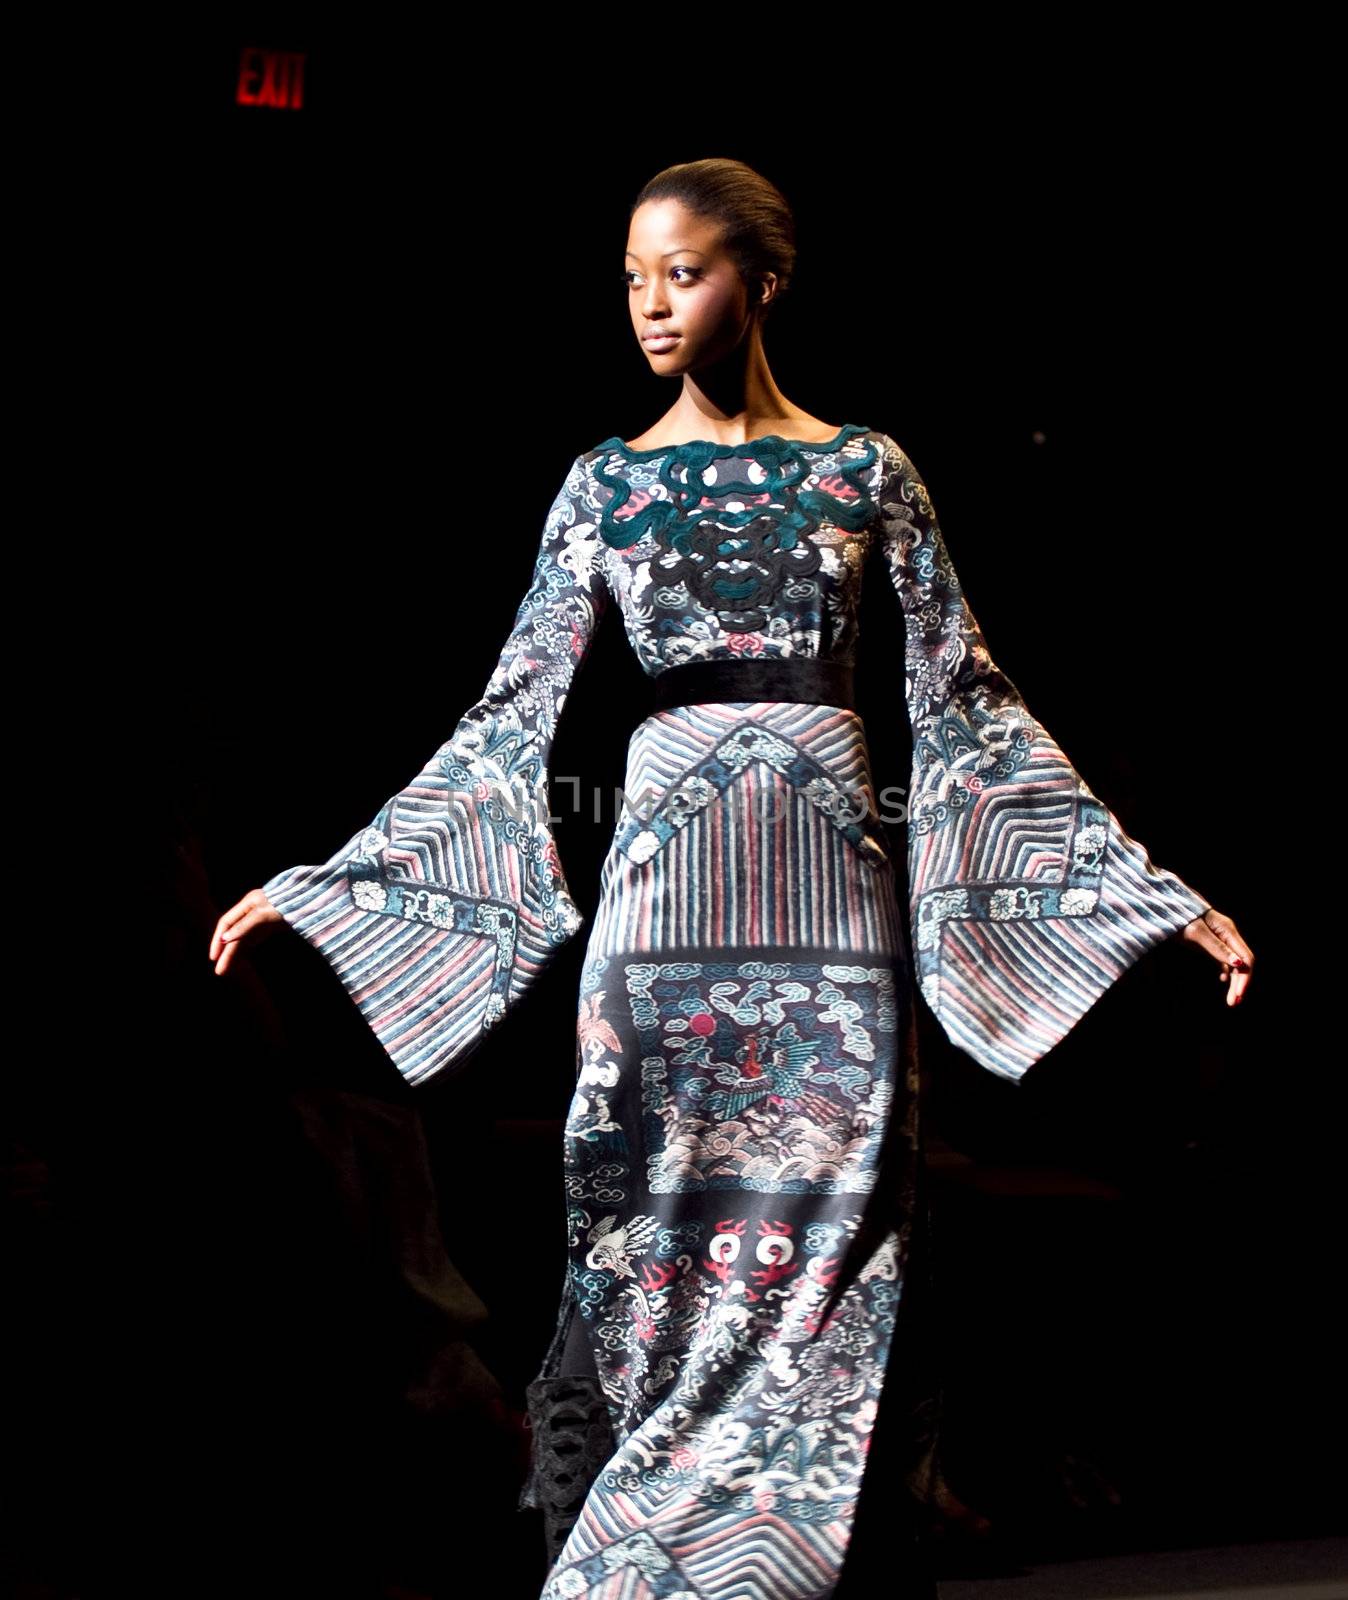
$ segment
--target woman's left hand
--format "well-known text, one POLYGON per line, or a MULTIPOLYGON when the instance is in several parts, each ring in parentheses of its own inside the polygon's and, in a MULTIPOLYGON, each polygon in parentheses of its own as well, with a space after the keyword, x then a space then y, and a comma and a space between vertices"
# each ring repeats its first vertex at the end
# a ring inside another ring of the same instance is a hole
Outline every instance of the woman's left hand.
POLYGON ((1240 935, 1231 918, 1212 908, 1183 928, 1182 936, 1185 940, 1199 945, 1221 963, 1221 981, 1228 983, 1226 1002, 1229 1006, 1239 1005, 1249 984, 1255 957, 1252 951, 1240 935))

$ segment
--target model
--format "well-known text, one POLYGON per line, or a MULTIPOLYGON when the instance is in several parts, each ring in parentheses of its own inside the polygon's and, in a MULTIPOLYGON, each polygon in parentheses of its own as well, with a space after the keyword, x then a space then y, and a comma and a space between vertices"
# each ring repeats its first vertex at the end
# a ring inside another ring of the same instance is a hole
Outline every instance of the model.
POLYGON ((905 1356, 898 1313, 910 1258, 920 1164, 914 1010, 917 989, 953 1042, 993 1073, 1018 1080, 1146 950, 1177 934, 1217 960, 1229 1005, 1241 1002, 1254 957, 1230 919, 1150 856, 1096 797, 993 659, 963 595, 922 477, 894 438, 861 423, 828 424, 790 404, 770 375, 762 329, 794 269, 793 219, 778 189, 742 162, 706 159, 664 170, 631 208, 624 274, 633 329, 653 370, 681 381, 674 406, 641 438, 608 437, 575 458, 547 516, 532 582, 484 695, 412 782, 328 863, 281 871, 223 915, 209 948, 218 973, 252 932, 283 920, 326 956, 408 1083, 424 1082, 491 1022, 581 925, 549 828, 548 766, 558 715, 604 610, 615 601, 658 708, 631 735, 621 817, 604 865, 579 993, 576 1088, 565 1130, 566 1279, 556 1334, 536 1386, 593 1383, 611 1430, 543 1591, 547 1600, 626 1593, 700 1600, 808 1600, 838 1588, 883 1385, 905 1356), (904 689, 913 738, 906 886, 898 886, 851 685, 862 574, 872 556, 896 587, 905 618, 904 689), (458 914, 491 898, 512 912, 507 942, 458 914))

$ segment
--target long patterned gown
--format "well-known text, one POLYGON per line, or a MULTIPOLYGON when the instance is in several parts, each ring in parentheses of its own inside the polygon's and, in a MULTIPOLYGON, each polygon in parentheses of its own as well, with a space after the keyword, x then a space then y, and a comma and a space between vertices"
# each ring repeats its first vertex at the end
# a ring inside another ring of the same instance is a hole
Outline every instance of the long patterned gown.
POLYGON ((1204 912, 1210 902, 1151 859, 1097 798, 991 657, 962 592, 925 486, 909 457, 889 435, 852 423, 821 444, 768 436, 736 446, 697 442, 641 451, 614 436, 575 459, 546 519, 532 582, 486 691, 414 780, 326 864, 278 872, 264 888, 285 919, 327 957, 407 1082, 424 1082, 466 1030, 486 1025, 582 924, 549 830, 548 761, 559 712, 605 608, 615 600, 640 667, 653 676, 691 660, 854 659, 860 586, 873 551, 895 585, 905 618, 904 687, 914 755, 906 794, 875 794, 863 721, 850 708, 777 699, 678 704, 647 717, 629 740, 622 812, 606 858, 579 990, 575 1091, 565 1129, 566 1296, 606 1402, 612 1445, 550 1570, 543 1600, 816 1600, 838 1586, 883 1386, 905 1356, 900 1330, 919 1152, 913 1003, 917 988, 951 1041, 993 1073, 1017 1081, 1142 954, 1204 912), (519 908, 509 943, 465 922, 459 896, 495 893, 519 908), (907 815, 908 876, 901 894, 880 819, 907 815))

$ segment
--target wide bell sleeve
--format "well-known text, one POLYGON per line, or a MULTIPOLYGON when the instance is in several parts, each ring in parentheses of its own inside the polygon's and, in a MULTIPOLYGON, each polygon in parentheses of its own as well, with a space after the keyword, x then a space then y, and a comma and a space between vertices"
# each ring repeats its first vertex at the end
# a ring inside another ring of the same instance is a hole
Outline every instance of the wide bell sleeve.
POLYGON ((961 588, 925 485, 905 452, 888 435, 879 435, 882 459, 877 468, 880 544, 905 617, 905 688, 913 741, 908 817, 909 912, 917 979, 924 997, 949 1039, 991 1072, 1016 1081, 1057 1042, 1133 962, 1211 907, 1208 901, 1173 873, 1157 867, 1088 785, 991 656, 961 588))
POLYGON ((608 602, 593 489, 585 457, 576 457, 547 515, 531 581, 485 691, 415 777, 326 863, 282 869, 264 882, 263 890, 287 924, 325 957, 399 1071, 413 1085, 464 1059, 584 923, 566 884, 550 823, 549 760, 559 713, 608 602))

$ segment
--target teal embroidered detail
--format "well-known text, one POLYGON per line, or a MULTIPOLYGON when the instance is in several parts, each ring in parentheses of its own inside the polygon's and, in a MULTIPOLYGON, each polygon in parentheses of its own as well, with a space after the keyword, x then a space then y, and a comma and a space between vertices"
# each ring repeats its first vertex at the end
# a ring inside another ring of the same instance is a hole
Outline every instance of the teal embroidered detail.
POLYGON ((848 423, 833 440, 812 444, 771 435, 738 445, 693 440, 658 451, 632 451, 615 435, 612 454, 628 458, 626 472, 606 460, 602 445, 593 462, 594 479, 611 490, 600 512, 600 534, 607 545, 623 551, 648 538, 660 547, 658 608, 664 610, 663 596, 684 594, 733 632, 761 631, 786 584, 813 577, 821 568, 821 548, 809 535, 825 522, 856 533, 875 517, 877 506, 865 479, 881 455, 876 441, 864 440, 845 448, 865 427, 848 423), (620 521, 617 517, 635 496, 634 510, 620 521), (731 457, 724 471, 716 464, 731 457))
POLYGON ((811 468, 798 454, 803 449, 823 456, 842 448, 851 437, 871 431, 863 425, 846 424, 832 440, 813 443, 769 435, 737 445, 698 440, 650 450, 632 450, 616 434, 596 448, 595 480, 615 491, 602 510, 600 530, 606 545, 625 550, 649 534, 680 555, 690 555, 695 525, 714 513, 717 527, 732 533, 766 517, 782 528, 773 541, 780 550, 794 549, 800 537, 826 517, 853 532, 864 526, 876 508, 859 477, 880 458, 876 444, 867 445, 867 454, 848 459, 837 472, 855 492, 855 499, 835 496, 823 490, 796 490, 811 468), (757 500, 770 500, 731 514, 702 504, 707 497, 702 475, 717 459, 741 455, 758 462, 768 473, 763 482, 750 486, 757 500), (611 450, 634 462, 664 457, 657 476, 666 493, 621 522, 615 519, 634 493, 633 483, 605 471, 603 457, 611 450))

